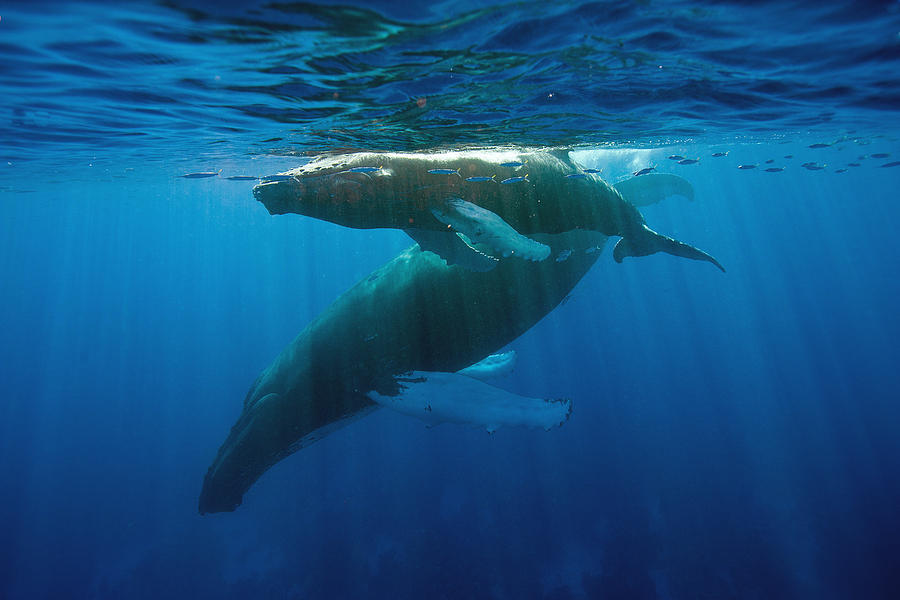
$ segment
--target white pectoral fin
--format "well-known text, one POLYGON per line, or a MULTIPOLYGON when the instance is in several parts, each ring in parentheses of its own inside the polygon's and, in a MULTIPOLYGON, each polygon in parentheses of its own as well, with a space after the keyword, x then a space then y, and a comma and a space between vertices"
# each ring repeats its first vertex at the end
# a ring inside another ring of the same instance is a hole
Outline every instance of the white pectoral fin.
POLYGON ((402 391, 397 396, 385 396, 374 391, 367 394, 370 399, 379 404, 420 419, 431 425, 447 422, 480 426, 492 432, 502 425, 516 425, 549 429, 563 424, 569 417, 572 407, 571 400, 534 398, 516 395, 468 376, 457 373, 429 372, 416 371, 397 379, 402 391))
POLYGON ((422 250, 433 252, 446 261, 448 265, 456 265, 475 272, 486 272, 492 270, 499 262, 497 258, 484 254, 467 243, 456 233, 452 231, 437 231, 422 229, 404 229, 406 233, 417 242, 422 250))
POLYGON ((437 219, 465 236, 474 244, 483 244, 504 257, 513 256, 536 261, 545 260, 550 254, 550 247, 519 233, 499 216, 491 211, 459 198, 451 198, 446 201, 445 206, 439 209, 432 209, 432 213, 437 219))

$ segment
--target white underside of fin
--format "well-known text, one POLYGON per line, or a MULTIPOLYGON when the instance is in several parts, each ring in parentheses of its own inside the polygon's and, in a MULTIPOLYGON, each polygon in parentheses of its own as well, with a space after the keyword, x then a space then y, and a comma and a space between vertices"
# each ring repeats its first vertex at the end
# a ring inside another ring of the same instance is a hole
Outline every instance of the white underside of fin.
POLYGON ((552 400, 519 396, 460 373, 427 372, 415 371, 397 379, 402 389, 398 396, 385 396, 373 391, 366 394, 370 399, 379 404, 422 420, 431 426, 446 422, 479 426, 492 432, 502 425, 538 427, 546 430, 564 424, 571 412, 572 400, 564 399, 552 400))

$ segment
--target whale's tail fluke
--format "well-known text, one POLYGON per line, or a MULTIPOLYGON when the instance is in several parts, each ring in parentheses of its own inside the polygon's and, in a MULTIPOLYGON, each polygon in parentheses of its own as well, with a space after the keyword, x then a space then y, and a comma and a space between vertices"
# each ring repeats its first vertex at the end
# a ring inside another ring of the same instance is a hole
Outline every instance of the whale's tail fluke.
MULTIPOLYGON (((710 262, 724 272, 724 267, 712 256, 697 248, 655 232, 644 224, 641 216, 641 226, 632 228, 614 247, 613 258, 620 264, 624 258, 630 256, 644 256, 660 252, 695 260, 710 262)), ((694 192, 690 183, 679 176, 668 174, 648 174, 618 182, 614 187, 631 206, 643 206, 656 203, 672 195, 681 195, 693 201, 694 192)))
POLYGON ((621 263, 624 258, 630 256, 644 256, 660 252, 695 260, 710 262, 725 273, 725 268, 712 256, 695 247, 658 233, 644 225, 638 234, 621 238, 614 248, 613 255, 616 262, 621 263))

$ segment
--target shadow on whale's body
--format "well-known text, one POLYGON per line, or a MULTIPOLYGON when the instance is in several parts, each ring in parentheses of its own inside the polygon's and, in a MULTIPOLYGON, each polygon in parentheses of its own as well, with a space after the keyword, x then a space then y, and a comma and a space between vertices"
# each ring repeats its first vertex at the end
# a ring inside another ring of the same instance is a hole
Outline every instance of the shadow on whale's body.
MULTIPOLYGON (((352 226, 404 227, 413 218, 418 243, 352 287, 307 326, 259 377, 247 393, 242 412, 205 476, 199 502, 200 513, 231 511, 241 504, 245 492, 271 465, 380 405, 408 408, 423 397, 422 391, 406 394, 410 373, 453 373, 475 364, 519 337, 558 305, 598 259, 609 233, 623 236, 613 254, 616 259, 659 250, 720 265, 713 258, 692 247, 652 232, 628 200, 602 180, 566 176, 576 167, 555 154, 512 155, 530 168, 534 182, 523 176, 512 185, 477 181, 493 188, 469 189, 460 172, 470 167, 502 169, 504 158, 476 153, 476 159, 457 154, 437 160, 419 157, 383 158, 388 165, 339 165, 307 178, 292 176, 258 186, 254 192, 272 213, 297 212, 352 226), (492 257, 489 241, 509 248, 541 249, 531 257, 492 257), (450 216, 466 230, 465 234, 435 219, 458 208, 463 211, 450 216), (441 204, 446 193, 456 194, 457 207, 441 204), (498 234, 482 243, 477 233, 486 229, 498 234)), ((642 188, 642 200, 648 203, 673 191, 671 181, 663 185, 648 179, 631 185, 642 188)), ((466 407, 450 404, 442 391, 442 414, 458 422, 471 422, 466 407)), ((535 424, 526 411, 518 404, 516 418, 535 424)), ((679 184, 679 193, 693 192, 685 181, 679 184)), ((502 423, 480 422, 490 430, 502 423)), ((432 377, 437 385, 447 378, 432 377)))

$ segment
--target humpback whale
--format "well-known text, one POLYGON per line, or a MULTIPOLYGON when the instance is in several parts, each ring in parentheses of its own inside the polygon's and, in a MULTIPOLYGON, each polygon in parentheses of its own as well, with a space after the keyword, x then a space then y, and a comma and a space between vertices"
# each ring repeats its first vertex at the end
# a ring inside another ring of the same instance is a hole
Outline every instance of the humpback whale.
POLYGON ((559 304, 600 256, 599 252, 587 252, 604 244, 606 237, 595 232, 574 232, 558 235, 538 235, 539 240, 554 249, 574 249, 567 261, 501 261, 491 272, 482 272, 449 265, 434 253, 411 247, 339 296, 330 307, 312 321, 259 376, 246 395, 241 414, 205 475, 199 502, 200 514, 235 510, 241 503, 244 494, 265 471, 284 458, 380 406, 369 394, 389 397, 402 395, 402 378, 415 371, 453 373, 470 366, 515 340, 559 304))
MULTIPOLYGON (((341 295, 300 333, 257 378, 246 395, 240 415, 206 473, 199 500, 200 514, 235 510, 255 481, 280 460, 379 407, 380 403, 413 405, 420 400, 404 396, 405 381, 417 372, 449 374, 461 371, 475 378, 485 365, 466 371, 531 328, 563 300, 597 260, 608 237, 600 232, 575 228, 563 233, 528 233, 535 243, 547 246, 554 257, 568 252, 566 260, 498 260, 490 271, 453 266, 434 253, 414 245, 341 295)), ((540 418, 522 416, 521 424, 554 425, 554 411, 564 408, 567 418, 570 405, 546 406, 540 418)), ((453 405, 442 406, 444 420, 472 422, 470 415, 455 414, 453 405)), ((515 400, 513 410, 524 416, 526 406, 515 400)), ((496 358, 496 370, 505 369, 506 359, 496 358)), ((548 213, 547 220, 566 220, 548 213)), ((508 409, 500 418, 509 419, 508 409)), ((481 422, 489 428, 497 423, 481 422)))
POLYGON ((623 193, 645 205, 664 193, 692 194, 677 176, 638 177, 622 183, 622 191, 608 184, 595 173, 582 172, 565 151, 516 151, 484 150, 425 154, 407 153, 360 153, 322 157, 254 187, 254 195, 273 214, 297 213, 354 228, 393 228, 405 230, 422 248, 437 253, 449 262, 474 270, 491 270, 500 258, 509 256, 540 261, 549 257, 549 247, 533 239, 533 233, 558 234, 576 230, 590 230, 609 236, 621 236, 612 253, 615 260, 664 252, 689 259, 706 261, 725 271, 714 257, 692 246, 652 231, 634 204, 623 198, 623 193))

